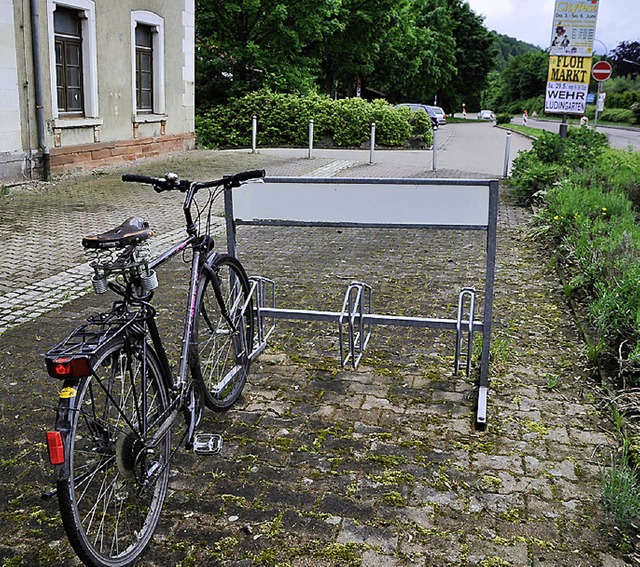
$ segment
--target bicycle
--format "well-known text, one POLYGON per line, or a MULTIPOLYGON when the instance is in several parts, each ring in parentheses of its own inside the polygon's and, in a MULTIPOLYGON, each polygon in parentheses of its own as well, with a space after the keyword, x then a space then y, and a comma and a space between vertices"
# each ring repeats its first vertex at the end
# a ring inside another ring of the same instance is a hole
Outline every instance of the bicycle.
POLYGON ((218 196, 247 180, 264 177, 264 170, 246 172, 207 182, 190 182, 170 173, 162 178, 125 174, 122 181, 149 184, 157 191, 178 190, 185 193, 183 208, 187 233, 186 238, 152 260, 148 244, 154 233, 141 217, 132 217, 112 230, 83 238, 83 247, 93 255, 93 287, 100 295, 110 290, 117 295, 109 311, 92 316, 46 354, 45 360, 49 375, 62 380, 54 429, 46 433, 50 464, 55 466, 56 489, 46 496, 56 494, 66 535, 78 556, 87 566, 118 567, 132 564, 150 544, 165 500, 171 459, 182 445, 198 454, 213 455, 220 453, 223 438, 216 434, 196 433, 205 406, 215 411, 225 411, 234 404, 242 392, 250 366, 254 332, 252 289, 244 269, 236 257, 216 252, 211 232, 212 205, 218 196), (156 311, 150 302, 158 285, 156 269, 190 247, 192 258, 178 376, 173 376, 156 322, 156 311), (172 430, 182 414, 185 426, 179 441, 172 444, 172 430), (208 188, 204 204, 197 204, 196 193, 208 188))

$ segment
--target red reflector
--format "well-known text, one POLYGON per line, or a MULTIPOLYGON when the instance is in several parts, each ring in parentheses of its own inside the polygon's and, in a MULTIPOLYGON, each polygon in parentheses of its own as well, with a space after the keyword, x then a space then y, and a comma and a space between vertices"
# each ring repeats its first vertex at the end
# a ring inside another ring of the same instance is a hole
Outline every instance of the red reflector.
POLYGON ((49 375, 55 378, 65 379, 80 378, 88 376, 91 374, 91 370, 89 360, 84 357, 78 357, 74 358, 68 357, 61 357, 56 359, 46 359, 46 364, 49 375))
POLYGON ((59 465, 64 463, 64 447, 61 435, 59 431, 51 431, 47 433, 47 441, 50 463, 53 465, 59 465))

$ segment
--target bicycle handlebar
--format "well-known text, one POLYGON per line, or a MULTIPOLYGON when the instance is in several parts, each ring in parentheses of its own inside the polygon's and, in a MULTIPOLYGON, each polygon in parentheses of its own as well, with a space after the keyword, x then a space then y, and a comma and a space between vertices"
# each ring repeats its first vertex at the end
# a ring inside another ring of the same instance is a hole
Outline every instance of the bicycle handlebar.
POLYGON ((152 185, 157 192, 161 192, 167 190, 175 190, 186 191, 193 185, 195 189, 213 187, 223 185, 227 187, 238 187, 243 181, 265 177, 266 173, 264 169, 243 172, 233 175, 225 176, 220 179, 203 182, 191 182, 187 180, 180 180, 176 174, 170 173, 161 178, 135 174, 122 174, 122 181, 127 182, 135 182, 152 185))

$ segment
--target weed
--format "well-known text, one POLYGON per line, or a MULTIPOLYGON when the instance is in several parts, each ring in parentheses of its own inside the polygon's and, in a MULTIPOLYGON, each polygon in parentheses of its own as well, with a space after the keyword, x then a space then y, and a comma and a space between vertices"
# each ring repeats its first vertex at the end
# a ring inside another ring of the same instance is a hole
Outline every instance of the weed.
POLYGON ((602 471, 602 499, 606 512, 616 525, 624 532, 631 531, 640 519, 640 480, 637 472, 629 463, 627 456, 624 452, 621 456, 611 455, 609 466, 602 471))
POLYGON ((625 421, 625 417, 623 413, 619 411, 616 405, 611 405, 611 418, 614 426, 617 432, 622 434, 624 431, 625 421))
POLYGON ((282 512, 271 521, 266 522, 261 526, 261 530, 262 534, 270 538, 276 537, 278 535, 283 532, 283 514, 282 512))
POLYGON ((557 376, 550 374, 546 374, 545 379, 546 377, 546 382, 544 386, 544 388, 548 390, 552 390, 558 387, 560 382, 560 378, 557 376))
POLYGON ((374 482, 384 485, 396 485, 415 482, 415 478, 413 474, 395 470, 387 471, 380 475, 368 475, 368 478, 374 482))
POLYGON ((408 462, 406 457, 389 455, 368 455, 366 459, 372 462, 376 462, 382 464, 386 468, 394 468, 399 466, 408 462))
POLYGON ((404 498, 399 492, 395 491, 390 491, 382 494, 382 500, 386 505, 396 507, 401 507, 405 505, 404 498))
POLYGON ((352 543, 340 544, 342 543, 331 543, 321 551, 321 556, 327 559, 343 562, 347 565, 353 567, 359 567, 362 561, 361 556, 362 552, 366 547, 360 544, 352 543))
POLYGON ((485 474, 481 480, 482 485, 487 488, 491 490, 498 490, 501 486, 503 482, 499 477, 493 475, 485 474))

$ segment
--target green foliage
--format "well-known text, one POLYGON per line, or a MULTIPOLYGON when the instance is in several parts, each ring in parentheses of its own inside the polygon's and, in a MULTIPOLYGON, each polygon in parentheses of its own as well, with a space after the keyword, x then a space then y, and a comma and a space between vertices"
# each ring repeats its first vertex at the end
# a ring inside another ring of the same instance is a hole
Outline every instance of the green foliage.
POLYGON ((567 138, 562 138, 556 134, 547 131, 541 132, 538 138, 533 141, 531 152, 522 152, 513 160, 512 175, 510 182, 520 200, 526 203, 530 203, 541 196, 556 183, 569 171, 576 171, 589 165, 604 151, 607 141, 604 135, 586 128, 570 128, 567 138))
POLYGON ((497 115, 496 116, 496 123, 499 124, 510 124, 512 119, 513 115, 509 113, 501 113, 497 115))
POLYGON ((196 0, 196 106, 200 110, 214 103, 224 103, 253 91, 264 89, 280 92, 305 94, 318 89, 327 94, 350 98, 360 89, 363 97, 382 96, 393 102, 432 102, 437 95, 441 106, 450 111, 466 99, 470 105, 483 87, 494 57, 493 38, 484 26, 481 17, 475 14, 463 0, 340 0, 239 0, 235 2, 220 0, 196 0))
POLYGON ((522 152, 512 161, 512 172, 509 184, 514 190, 515 194, 521 202, 526 204, 531 203, 537 200, 551 187, 558 181, 562 174, 563 168, 561 165, 553 163, 546 163, 542 161, 532 152, 522 152))
POLYGON ((497 55, 494 68, 499 72, 503 71, 507 66, 508 62, 514 57, 528 53, 539 51, 539 47, 519 40, 515 38, 493 32, 491 32, 494 37, 494 47, 497 51, 497 55))
POLYGON ((630 533, 635 530, 637 523, 640 519, 640 481, 636 469, 630 465, 627 455, 623 452, 621 457, 612 456, 610 464, 602 473, 602 496, 605 509, 613 521, 623 532, 630 533))
POLYGON ((566 276, 565 288, 573 295, 578 294, 587 307, 588 317, 594 331, 600 361, 616 364, 620 375, 630 384, 640 383, 640 229, 636 223, 640 202, 640 157, 636 152, 608 149, 602 136, 586 128, 571 128, 567 140, 554 135, 544 134, 534 143, 531 151, 522 153, 515 159, 511 184, 524 201, 536 200, 541 207, 538 213, 534 234, 548 242, 566 276))
POLYGON ((630 109, 614 108, 610 108, 602 111, 599 116, 602 121, 633 124, 634 122, 634 112, 630 109))
POLYGON ((392 147, 403 146, 412 135, 422 136, 428 146, 432 143, 431 123, 426 113, 414 112, 405 108, 395 108, 385 101, 377 100, 370 103, 360 98, 333 100, 326 96, 312 95, 304 97, 270 92, 262 90, 233 100, 227 105, 218 105, 196 115, 196 132, 199 145, 203 147, 245 147, 251 144, 253 115, 258 119, 258 137, 260 146, 303 146, 308 143, 309 121, 314 120, 314 144, 330 137, 333 144, 340 147, 358 147, 370 139, 372 122, 376 124, 376 145, 392 147))
POLYGON ((493 74, 490 79, 488 89, 483 93, 482 100, 483 106, 493 109, 498 112, 510 112, 514 114, 519 114, 526 109, 531 113, 535 111, 539 112, 543 106, 543 101, 540 97, 545 92, 548 67, 548 55, 545 51, 540 50, 520 55, 510 59, 505 70, 498 74, 493 74))

